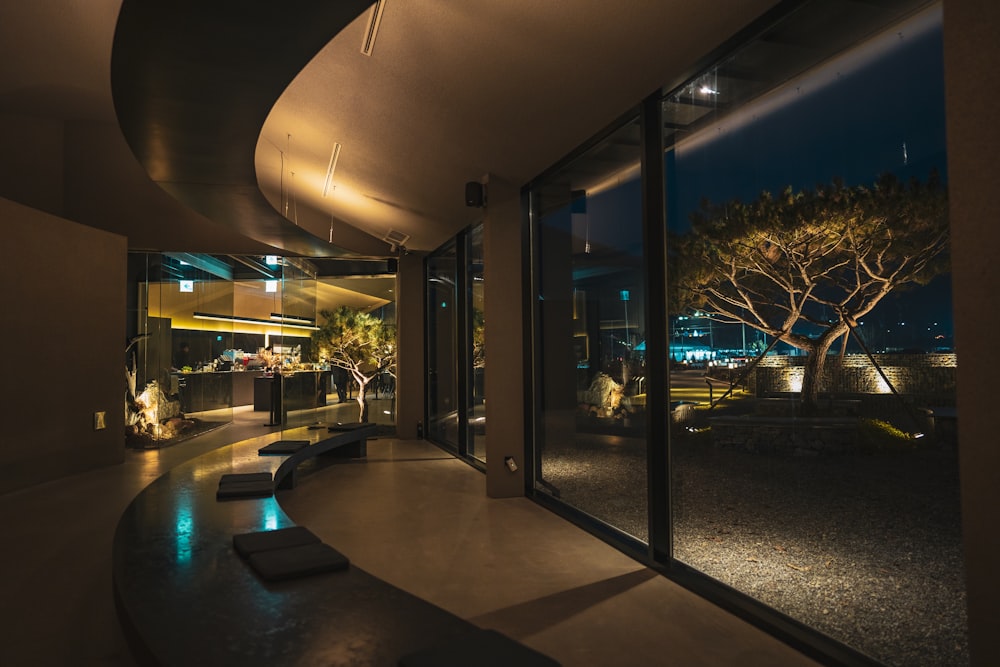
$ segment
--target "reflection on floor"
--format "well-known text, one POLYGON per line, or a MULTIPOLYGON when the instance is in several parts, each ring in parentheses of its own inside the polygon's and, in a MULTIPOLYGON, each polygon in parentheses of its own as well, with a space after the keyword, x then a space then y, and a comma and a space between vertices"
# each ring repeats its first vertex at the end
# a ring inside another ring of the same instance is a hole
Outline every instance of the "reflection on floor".
MULTIPOLYGON (((700 665, 809 665, 814 663, 774 639, 673 584, 526 499, 487 499, 483 474, 423 442, 381 438, 369 442, 369 462, 328 466, 303 476, 296 489, 278 495, 288 514, 346 553, 359 566, 485 627, 497 628, 571 666, 653 664, 700 665)), ((237 408, 233 424, 162 450, 126 451, 126 463, 0 496, 0 510, 5 517, 4 549, 0 551, 0 608, 6 631, 0 646, 0 665, 135 665, 127 650, 115 617, 111 581, 111 542, 117 522, 128 503, 146 484, 176 465, 211 450, 245 439, 273 440, 276 428, 264 426, 261 414, 237 408)))
POLYGON ((503 632, 567 665, 804 665, 813 663, 765 634, 681 588, 525 498, 487 499, 483 474, 424 442, 381 439, 368 442, 368 462, 329 465, 301 477, 296 489, 277 495, 287 515, 348 555, 360 568, 482 626, 503 632), (351 512, 333 512, 328 508, 348 506, 351 512))

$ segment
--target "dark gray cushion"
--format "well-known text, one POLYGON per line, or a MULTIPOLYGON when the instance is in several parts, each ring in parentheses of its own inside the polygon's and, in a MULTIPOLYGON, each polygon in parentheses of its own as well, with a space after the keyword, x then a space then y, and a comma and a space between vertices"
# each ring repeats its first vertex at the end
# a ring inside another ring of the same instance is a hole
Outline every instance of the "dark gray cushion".
POLYGON ((216 495, 217 499, 259 498, 273 496, 274 488, 273 480, 266 479, 265 480, 241 482, 231 482, 219 485, 216 495))
POLYGON ((494 630, 484 629, 476 629, 433 647, 403 656, 398 663, 399 667, 468 667, 473 665, 479 667, 559 667, 559 663, 551 658, 512 639, 494 630))
POLYGON ((314 543, 304 545, 266 551, 250 554, 248 561, 253 569, 266 581, 278 581, 346 569, 350 566, 348 558, 325 543, 314 543))
POLYGON ((263 447, 258 450, 258 455, 279 455, 295 453, 310 444, 308 440, 280 440, 263 447))
POLYGON ((268 472, 256 472, 252 473, 235 473, 225 474, 220 477, 219 484, 221 486, 230 483, 238 482, 265 481, 272 479, 272 473, 268 472))
POLYGON ((271 550, 287 548, 322 542, 317 536, 303 526, 293 526, 275 530, 238 534, 233 536, 234 549, 243 557, 248 557, 252 554, 271 550))

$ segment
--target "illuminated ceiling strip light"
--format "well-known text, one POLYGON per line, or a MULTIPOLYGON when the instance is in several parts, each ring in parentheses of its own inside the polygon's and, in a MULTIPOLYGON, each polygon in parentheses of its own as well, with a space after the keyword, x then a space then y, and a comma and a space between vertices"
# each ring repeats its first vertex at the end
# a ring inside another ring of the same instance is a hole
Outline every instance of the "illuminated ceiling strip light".
MULTIPOLYGON (((208 313, 194 312, 192 317, 196 319, 248 324, 268 326, 274 326, 274 321, 254 318, 221 315, 208 313)), ((291 328, 318 331, 319 327, 313 325, 309 325, 282 323, 282 328, 291 328)))
POLYGON ((285 315, 278 313, 270 313, 270 320, 293 323, 312 325, 315 325, 315 319, 302 316, 289 315, 285 315))
POLYGON ((367 56, 371 56, 374 47, 374 43, 379 29, 385 4, 385 0, 376 0, 372 7, 372 9, 361 49, 361 53, 367 56))
POLYGON ((334 143, 329 163, 322 193, 322 197, 327 197, 332 183, 332 179, 338 162, 342 146, 338 141, 334 143))
POLYGON ((275 277, 274 272, 269 267, 253 258, 235 255, 229 255, 230 258, 237 262, 262 274, 269 279, 274 279, 275 277))
POLYGON ((233 269, 227 264, 209 255, 188 253, 163 252, 165 256, 175 259, 182 264, 186 264, 210 274, 225 280, 233 280, 233 269))

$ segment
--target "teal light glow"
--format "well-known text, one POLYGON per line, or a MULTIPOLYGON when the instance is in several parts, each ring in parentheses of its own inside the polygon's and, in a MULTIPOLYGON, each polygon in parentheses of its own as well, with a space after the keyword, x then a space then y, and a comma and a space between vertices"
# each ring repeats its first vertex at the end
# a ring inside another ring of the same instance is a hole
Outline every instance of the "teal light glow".
POLYGON ((277 507, 272 498, 264 507, 262 530, 275 530, 279 527, 278 522, 277 507))
POLYGON ((175 554, 176 562, 180 564, 189 564, 191 560, 194 529, 194 522, 192 516, 191 510, 189 506, 183 506, 178 508, 177 515, 175 521, 175 554))

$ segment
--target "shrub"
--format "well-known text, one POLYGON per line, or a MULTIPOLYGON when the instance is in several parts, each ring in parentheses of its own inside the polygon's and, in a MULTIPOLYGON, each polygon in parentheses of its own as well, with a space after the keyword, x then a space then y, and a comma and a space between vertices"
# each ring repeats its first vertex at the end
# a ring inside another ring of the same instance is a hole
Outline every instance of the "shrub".
POLYGON ((875 453, 882 452, 908 452, 916 449, 916 438, 887 422, 874 419, 864 419, 859 422, 858 430, 859 436, 859 443, 863 451, 875 453))

